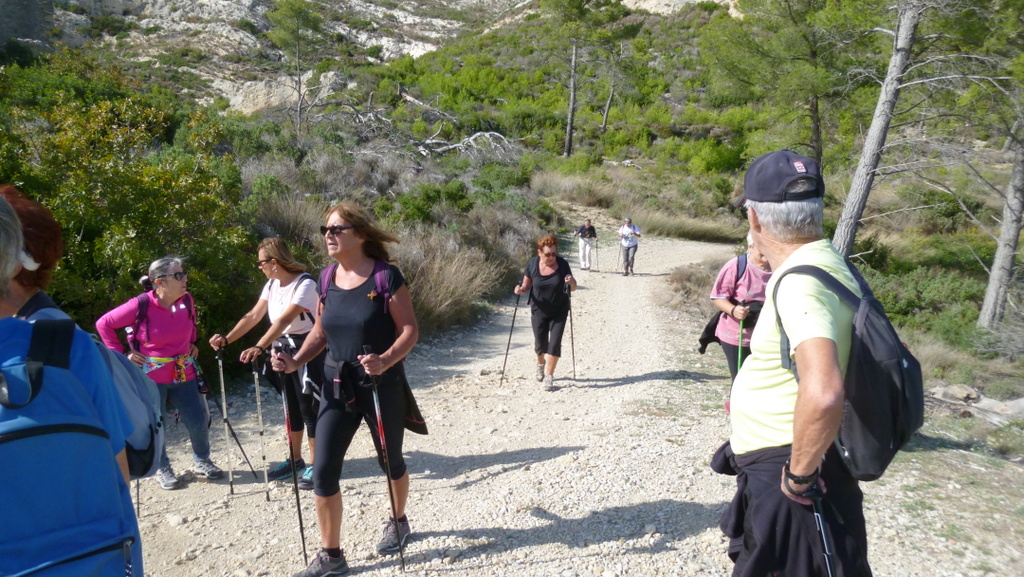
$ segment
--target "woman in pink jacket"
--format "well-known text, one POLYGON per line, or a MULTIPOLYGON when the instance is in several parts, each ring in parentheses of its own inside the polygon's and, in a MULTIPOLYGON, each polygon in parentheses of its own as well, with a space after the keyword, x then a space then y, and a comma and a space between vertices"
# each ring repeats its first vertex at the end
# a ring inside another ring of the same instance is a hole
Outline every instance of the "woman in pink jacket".
MULTIPOLYGON (((158 386, 164 408, 168 399, 175 405, 189 433, 193 452, 193 473, 213 480, 222 477, 222 471, 210 460, 209 418, 205 399, 199 390, 198 369, 193 358, 197 357, 195 314, 192 296, 187 292, 187 276, 180 257, 168 256, 152 262, 147 275, 138 281, 146 291, 103 315, 96 323, 97 331, 107 347, 123 353, 124 347, 117 335, 117 329, 130 327, 128 358, 143 369, 158 386)), ((172 469, 164 446, 156 478, 162 490, 178 488, 178 480, 172 469)))

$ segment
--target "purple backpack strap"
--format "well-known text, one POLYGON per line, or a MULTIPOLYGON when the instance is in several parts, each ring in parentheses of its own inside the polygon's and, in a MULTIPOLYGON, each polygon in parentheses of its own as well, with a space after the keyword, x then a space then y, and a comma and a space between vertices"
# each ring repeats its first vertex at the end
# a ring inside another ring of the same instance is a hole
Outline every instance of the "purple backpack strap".
POLYGON ((325 304, 326 299, 330 283, 337 269, 338 265, 339 264, 335 263, 323 269, 320 274, 320 284, 319 288, 320 292, 319 299, 321 306, 325 304))
POLYGON ((388 263, 381 260, 375 260, 374 269, 374 277, 376 290, 384 299, 384 313, 388 315, 389 309, 389 302, 391 295, 387 276, 388 270, 388 263))

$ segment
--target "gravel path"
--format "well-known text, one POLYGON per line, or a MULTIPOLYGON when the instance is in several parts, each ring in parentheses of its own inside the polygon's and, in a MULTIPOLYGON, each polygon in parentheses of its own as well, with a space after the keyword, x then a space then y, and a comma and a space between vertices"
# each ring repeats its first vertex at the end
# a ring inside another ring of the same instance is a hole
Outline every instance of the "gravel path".
MULTIPOLYGON (((517 312, 504 384, 498 383, 515 301, 511 299, 473 327, 419 344, 408 359, 408 373, 432 434, 407 436, 405 455, 413 478, 408 512, 414 533, 405 553, 407 571, 418 575, 608 577, 671 575, 729 575, 731 570, 717 522, 733 491, 733 479, 716 475, 707 468, 711 454, 730 432, 721 404, 728 392, 727 368, 717 347, 702 357, 693 351, 705 318, 664 307, 668 273, 677 266, 710 258, 729 259, 733 247, 644 237, 633 277, 612 272, 615 256, 606 235, 597 271, 576 271, 581 288, 573 296, 573 329, 556 372, 558 391, 544 392, 536 380, 526 299, 517 312), (573 380, 572 343, 575 347, 575 376, 573 380)), ((958 451, 954 444, 929 436, 919 450, 906 452, 883 480, 865 485, 875 575, 1024 575, 1024 510, 1019 467, 958 451)), ((273 483, 269 497, 242 462, 235 462, 235 495, 228 495, 228 481, 188 483, 182 491, 160 491, 152 480, 141 484, 142 518, 147 574, 155 576, 288 576, 304 567, 291 484, 273 483)), ((345 507, 342 543, 354 573, 400 574, 398 557, 376 557, 374 546, 388 509, 386 487, 374 459, 368 432, 360 432, 351 450, 342 483, 345 507)), ((248 395, 233 398, 232 420, 257 468, 261 462, 251 384, 248 395)), ((263 393, 268 452, 276 463, 285 453, 279 397, 263 393)), ((309 553, 317 551, 318 537, 311 493, 301 492, 309 553)), ((171 427, 172 462, 188 463, 183 427, 171 427)), ((221 426, 214 424, 214 460, 228 464, 221 426)), ((575 251, 562 250, 576 268, 575 251)))

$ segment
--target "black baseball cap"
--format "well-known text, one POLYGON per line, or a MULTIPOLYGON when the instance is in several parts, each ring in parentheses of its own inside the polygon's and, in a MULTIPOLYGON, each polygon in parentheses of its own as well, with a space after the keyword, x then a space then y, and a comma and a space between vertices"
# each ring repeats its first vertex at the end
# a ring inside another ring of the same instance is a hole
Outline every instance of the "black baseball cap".
POLYGON ((747 171, 744 180, 744 193, 735 205, 740 207, 746 199, 761 202, 780 202, 824 197, 825 187, 818 163, 814 160, 789 150, 780 150, 762 155, 754 160, 747 171))

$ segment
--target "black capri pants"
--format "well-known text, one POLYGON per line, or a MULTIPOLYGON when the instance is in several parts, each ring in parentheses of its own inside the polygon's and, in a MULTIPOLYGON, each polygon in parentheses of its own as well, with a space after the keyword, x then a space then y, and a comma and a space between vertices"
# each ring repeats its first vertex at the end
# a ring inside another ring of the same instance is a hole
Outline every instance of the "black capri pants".
POLYGON ((568 315, 568 309, 557 313, 553 315, 549 315, 538 308, 532 308, 532 324, 535 340, 535 351, 536 355, 547 354, 557 357, 561 357, 561 344, 568 315))
MULTIPOLYGON (((377 453, 379 466, 385 471, 378 431, 371 387, 353 383, 350 390, 354 397, 351 402, 346 402, 344 393, 339 395, 333 386, 326 386, 322 395, 318 420, 317 454, 313 474, 314 492, 317 496, 326 497, 339 493, 344 457, 357 431, 364 420, 367 424, 377 453)), ((407 405, 404 368, 400 364, 379 377, 378 392, 392 481, 406 475, 407 467, 403 457, 404 427, 407 405)))
MULTIPOLYGON (((302 431, 304 425, 308 437, 312 439, 316 437, 316 423, 319 411, 319 396, 323 381, 323 361, 326 356, 326 350, 299 369, 291 373, 280 372, 271 370, 268 364, 264 366, 264 375, 279 394, 284 394, 286 402, 286 419, 289 431, 294 432, 302 431), (314 393, 303 393, 304 386, 314 393)), ((286 335, 275 340, 274 347, 280 345, 284 352, 293 355, 300 349, 307 335, 286 335)))

